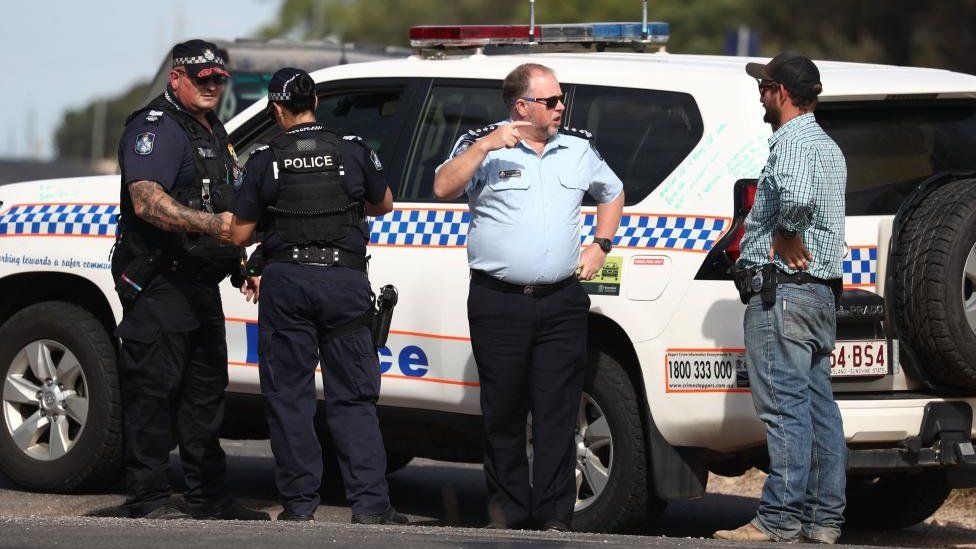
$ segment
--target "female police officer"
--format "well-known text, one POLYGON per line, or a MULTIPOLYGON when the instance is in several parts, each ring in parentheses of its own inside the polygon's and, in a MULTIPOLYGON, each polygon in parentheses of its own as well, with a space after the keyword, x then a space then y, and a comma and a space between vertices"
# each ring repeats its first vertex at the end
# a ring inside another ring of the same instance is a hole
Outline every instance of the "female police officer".
POLYGON ((266 399, 272 449, 276 459, 276 480, 284 510, 277 519, 311 521, 318 503, 323 459, 313 423, 316 406, 314 373, 320 361, 327 395, 325 413, 334 440, 354 523, 403 524, 408 520, 391 508, 385 476, 386 459, 375 408, 380 382, 379 361, 364 319, 371 306, 371 294, 366 272, 366 243, 370 232, 364 215, 381 215, 392 210, 392 195, 381 172, 382 166, 375 154, 356 136, 339 137, 315 122, 316 97, 314 83, 306 72, 286 67, 276 72, 269 84, 269 114, 286 131, 252 154, 245 168, 245 180, 238 194, 231 234, 238 245, 248 242, 259 222, 265 233, 262 246, 266 264, 260 284, 259 333, 259 368, 262 391, 266 399))

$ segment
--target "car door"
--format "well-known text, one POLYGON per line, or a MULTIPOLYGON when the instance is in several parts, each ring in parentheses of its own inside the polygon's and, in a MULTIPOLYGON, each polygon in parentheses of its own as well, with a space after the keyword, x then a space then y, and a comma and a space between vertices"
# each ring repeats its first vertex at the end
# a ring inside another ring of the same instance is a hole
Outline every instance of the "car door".
POLYGON ((375 285, 395 280, 400 296, 387 349, 380 349, 383 372, 383 404, 475 414, 480 413, 477 371, 471 351, 466 305, 469 277, 466 249, 469 215, 465 198, 447 202, 436 200, 432 192, 435 169, 446 160, 460 134, 507 118, 508 114, 501 100, 501 82, 496 80, 435 79, 428 81, 422 101, 417 102, 416 118, 418 122, 408 143, 403 143, 406 160, 397 190, 395 211, 374 221, 372 249, 372 278, 375 285))

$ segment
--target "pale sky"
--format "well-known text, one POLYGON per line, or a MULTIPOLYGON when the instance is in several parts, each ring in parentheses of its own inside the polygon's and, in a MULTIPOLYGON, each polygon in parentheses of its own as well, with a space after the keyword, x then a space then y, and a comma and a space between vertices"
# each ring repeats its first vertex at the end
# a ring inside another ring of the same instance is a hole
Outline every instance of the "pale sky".
POLYGON ((193 38, 229 39, 253 36, 259 28, 276 18, 280 0, 17 0, 5 2, 0 26, 0 158, 41 156, 49 159, 53 154, 53 133, 66 110, 82 106, 94 98, 117 96, 136 82, 151 78, 175 42, 193 38))

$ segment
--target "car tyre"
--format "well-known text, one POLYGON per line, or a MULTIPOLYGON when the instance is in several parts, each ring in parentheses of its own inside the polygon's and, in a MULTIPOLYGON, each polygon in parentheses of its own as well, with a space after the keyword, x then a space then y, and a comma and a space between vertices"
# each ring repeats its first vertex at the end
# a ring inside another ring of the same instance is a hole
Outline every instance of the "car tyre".
POLYGON ((573 530, 599 532, 631 533, 643 531, 663 513, 667 503, 655 496, 649 474, 647 452, 642 421, 641 407, 632 383, 624 369, 614 358, 600 351, 591 351, 578 423, 577 436, 578 452, 577 473, 579 493, 572 525, 573 530), (608 470, 607 481, 597 495, 592 494, 591 479, 595 474, 592 468, 598 463, 608 470), (586 470, 586 461, 591 463, 590 471, 586 470), (603 440, 609 434, 609 441, 603 440))
POLYGON ((122 454, 122 414, 115 348, 103 325, 89 312, 76 305, 65 302, 42 302, 21 310, 0 326, 0 381, 3 393, 0 402, 0 471, 16 484, 32 490, 59 492, 80 489, 100 488, 118 481, 122 454), (38 389, 38 402, 31 403, 28 392, 38 389), (53 381, 49 384, 39 376, 53 381))
POLYGON ((964 179, 945 184, 930 194, 910 213, 898 237, 898 245, 892 259, 894 278, 894 297, 899 333, 919 355, 919 360, 928 375, 938 384, 957 389, 976 390, 976 180, 964 179))

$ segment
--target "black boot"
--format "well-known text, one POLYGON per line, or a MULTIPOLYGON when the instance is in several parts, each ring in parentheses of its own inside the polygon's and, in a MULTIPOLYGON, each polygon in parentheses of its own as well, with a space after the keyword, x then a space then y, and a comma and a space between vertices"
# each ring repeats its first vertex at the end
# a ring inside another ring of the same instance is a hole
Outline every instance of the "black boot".
POLYGON ((205 512, 198 514, 194 514, 193 518, 200 520, 231 520, 254 521, 271 521, 270 515, 266 512, 253 510, 246 507, 235 501, 233 501, 219 511, 213 512, 205 512))
POLYGON ((283 511, 277 515, 277 521, 283 521, 306 522, 314 522, 314 515, 307 515, 295 514, 287 511, 283 511))
POLYGON ((354 524, 390 525, 405 525, 409 524, 409 519, 404 515, 399 513, 391 507, 386 512, 379 514, 353 514, 351 521, 354 524))

